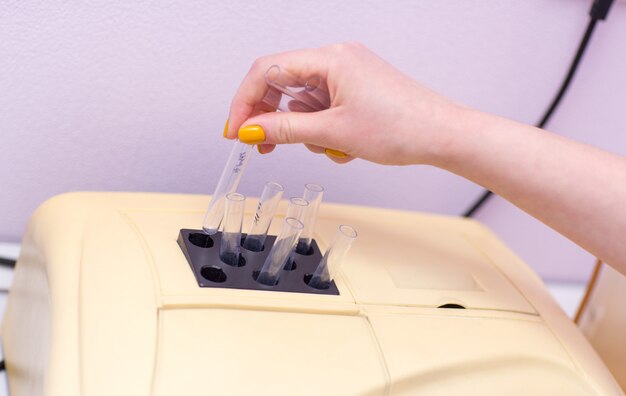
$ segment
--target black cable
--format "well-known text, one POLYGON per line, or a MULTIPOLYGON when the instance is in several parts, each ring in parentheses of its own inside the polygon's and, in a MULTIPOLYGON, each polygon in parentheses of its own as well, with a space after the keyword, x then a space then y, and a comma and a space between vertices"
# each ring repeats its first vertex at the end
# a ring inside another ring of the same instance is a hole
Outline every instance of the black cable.
POLYGON ((493 192, 489 190, 485 189, 481 195, 472 205, 472 207, 467 210, 463 215, 463 217, 470 218, 473 216, 476 211, 482 207, 485 202, 493 195, 493 192))
POLYGON ((591 37, 597 22, 597 19, 591 18, 569 70, 557 94, 553 100, 552 103, 539 122, 535 125, 540 128, 544 128, 552 116, 554 112, 560 103, 572 80, 583 56, 591 37))
POLYGON ((14 268, 16 264, 16 261, 0 257, 0 267, 3 267, 14 268))
POLYGON ((605 20, 611 7, 613 3, 613 0, 595 0, 590 10, 589 15, 593 18, 597 20, 605 20))
MULTIPOLYGON (((604 20, 614 0, 595 0, 590 11, 590 20, 567 74, 561 85, 560 89, 541 119, 536 125, 538 128, 544 128, 551 118, 557 108, 570 85, 584 54, 598 20, 604 20)), ((493 194, 491 190, 485 190, 481 195, 463 215, 463 217, 472 217, 478 209, 484 205, 493 194)))

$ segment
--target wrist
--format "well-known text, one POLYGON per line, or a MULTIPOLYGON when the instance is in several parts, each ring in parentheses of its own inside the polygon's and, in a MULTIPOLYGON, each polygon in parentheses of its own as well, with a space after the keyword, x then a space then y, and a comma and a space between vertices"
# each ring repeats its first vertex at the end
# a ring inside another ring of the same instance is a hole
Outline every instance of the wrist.
POLYGON ((472 145, 476 143, 476 135, 482 128, 484 114, 475 110, 453 103, 447 103, 444 109, 435 114, 437 121, 433 128, 433 143, 428 147, 428 151, 426 155, 426 163, 443 169, 450 170, 456 166, 453 165, 463 162, 463 159, 470 150, 472 145))

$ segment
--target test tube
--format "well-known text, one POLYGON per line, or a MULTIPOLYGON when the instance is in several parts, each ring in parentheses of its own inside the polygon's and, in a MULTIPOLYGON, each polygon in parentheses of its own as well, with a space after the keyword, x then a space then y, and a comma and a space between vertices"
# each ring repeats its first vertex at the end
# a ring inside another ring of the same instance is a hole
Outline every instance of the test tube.
MULTIPOLYGON (((271 109, 276 109, 282 111, 299 111, 303 112, 320 111, 326 109, 330 106, 330 97, 324 86, 322 79, 318 76, 313 76, 306 79, 300 78, 283 69, 277 65, 273 65, 265 72, 265 80, 269 88, 268 92, 262 100, 271 109)), ((203 222, 203 229, 206 234, 212 235, 218 232, 224 213, 224 196, 231 192, 235 192, 245 169, 252 151, 253 145, 248 145, 236 140, 207 209, 203 222)))
POLYGON ((261 195, 253 221, 251 229, 244 241, 243 246, 246 249, 257 252, 262 252, 268 230, 281 198, 284 190, 281 184, 274 182, 267 182, 261 195))
POLYGON ((325 189, 321 185, 310 183, 305 185, 303 197, 309 204, 304 215, 304 227, 297 245, 296 251, 301 254, 310 254, 311 244, 319 207, 325 189))
POLYGON ((324 110, 330 108, 330 96, 323 85, 322 79, 318 76, 311 76, 305 79, 297 76, 291 73, 277 65, 273 65, 265 72, 265 80, 270 89, 266 98, 265 102, 282 111, 314 112, 324 110), (285 96, 276 96, 276 91, 285 96))
POLYGON ((226 195, 225 200, 225 209, 223 233, 221 237, 220 254, 220 259, 225 263, 232 266, 239 266, 240 256, 241 233, 245 203, 245 196, 241 194, 232 192, 226 195))
MULTIPOLYGON (((309 202, 302 198, 294 197, 290 199, 287 211, 286 217, 292 217, 304 223, 304 216, 308 207, 309 202)), ((296 249, 294 248, 291 252, 289 257, 284 267, 285 270, 293 270, 294 268, 295 257, 296 249)))
POLYGON ((224 214, 225 197, 228 193, 235 192, 246 167, 254 145, 249 145, 236 140, 230 154, 217 185, 213 194, 203 221, 203 229, 206 234, 211 235, 217 233, 223 218, 224 214))
MULTIPOLYGON (((270 89, 262 101, 273 109, 277 109, 281 111, 299 111, 303 112, 320 111, 330 107, 330 97, 324 86, 322 79, 318 76, 314 76, 304 79, 294 75, 277 65, 273 65, 265 72, 265 80, 270 89)), ((218 230, 223 217, 224 199, 225 195, 236 190, 251 153, 253 145, 248 145, 236 140, 221 176, 213 194, 203 221, 203 229, 206 234, 211 235, 215 234, 218 230)))
POLYGON ((309 205, 309 202, 302 198, 295 197, 290 198, 287 210, 286 217, 291 217, 295 218, 300 221, 304 224, 304 216, 309 205))
POLYGON ((308 282, 308 286, 317 289, 328 289, 332 280, 344 258, 357 236, 356 230, 350 226, 346 225, 341 225, 336 232, 330 245, 315 271, 308 282))
POLYGON ((287 217, 283 222, 282 229, 275 242, 257 278, 257 282, 270 286, 273 286, 277 284, 280 276, 280 272, 283 268, 291 252, 294 248, 303 228, 303 223, 293 217, 287 217))

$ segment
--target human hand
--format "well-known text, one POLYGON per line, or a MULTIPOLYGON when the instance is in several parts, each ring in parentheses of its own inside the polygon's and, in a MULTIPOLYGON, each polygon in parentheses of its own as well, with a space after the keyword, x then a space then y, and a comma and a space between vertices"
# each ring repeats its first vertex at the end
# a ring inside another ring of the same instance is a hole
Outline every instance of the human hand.
POLYGON ((346 43, 316 49, 288 52, 257 59, 244 79, 231 104, 229 120, 224 136, 232 139, 238 136, 241 141, 252 144, 258 144, 260 152, 267 153, 273 150, 276 144, 293 143, 304 143, 312 152, 325 153, 337 163, 347 162, 356 157, 383 164, 396 164, 432 163, 450 138, 460 107, 441 96, 425 88, 401 73, 362 45, 353 43, 346 43), (268 89, 264 76, 267 69, 275 63, 293 74, 303 77, 318 75, 326 82, 331 102, 329 109, 313 113, 281 112, 264 113, 261 102, 268 89))

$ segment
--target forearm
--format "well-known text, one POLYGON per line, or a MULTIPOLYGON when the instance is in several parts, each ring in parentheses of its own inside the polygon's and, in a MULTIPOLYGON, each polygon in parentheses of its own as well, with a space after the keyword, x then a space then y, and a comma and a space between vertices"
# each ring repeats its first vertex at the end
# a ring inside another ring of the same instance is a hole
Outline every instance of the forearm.
POLYGON ((232 103, 226 136, 251 144, 261 144, 268 152, 275 144, 306 143, 314 152, 326 152, 326 147, 343 154, 342 158, 329 157, 338 163, 360 158, 378 163, 395 165, 428 163, 450 171, 474 181, 502 196, 626 274, 626 244, 620 240, 626 233, 626 159, 560 137, 535 128, 460 107, 407 77, 360 44, 347 43, 316 49, 277 54, 257 60, 244 80, 232 103), (258 106, 267 92, 265 73, 269 66, 280 64, 291 72, 303 76, 318 75, 323 77, 327 85, 331 106, 328 110, 311 113, 283 112, 258 114, 258 106))
POLYGON ((491 190, 545 223, 622 272, 626 274, 626 244, 621 241, 626 232, 626 159, 536 128, 497 117, 468 110, 460 110, 454 138, 446 138, 441 146, 440 153, 434 164, 473 181, 491 190))

